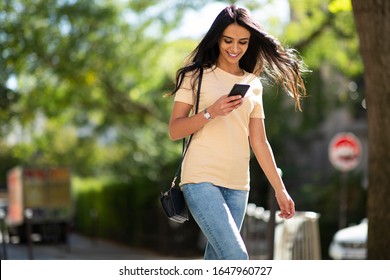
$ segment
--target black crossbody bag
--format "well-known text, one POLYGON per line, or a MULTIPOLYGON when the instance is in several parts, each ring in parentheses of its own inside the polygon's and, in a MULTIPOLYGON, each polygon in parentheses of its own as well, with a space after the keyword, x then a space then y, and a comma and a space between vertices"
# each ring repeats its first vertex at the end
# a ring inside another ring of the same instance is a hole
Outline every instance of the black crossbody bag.
MULTIPOLYGON (((189 214, 187 205, 185 201, 183 193, 178 185, 176 187, 176 181, 181 172, 181 166, 193 136, 192 133, 188 140, 185 146, 185 139, 183 139, 183 148, 182 157, 178 168, 175 174, 169 190, 160 193, 160 201, 166 215, 170 220, 179 223, 183 223, 189 220, 189 214)), ((201 66, 199 76, 197 92, 195 114, 199 113, 198 112, 200 95, 200 91, 203 73, 203 69, 201 66)))

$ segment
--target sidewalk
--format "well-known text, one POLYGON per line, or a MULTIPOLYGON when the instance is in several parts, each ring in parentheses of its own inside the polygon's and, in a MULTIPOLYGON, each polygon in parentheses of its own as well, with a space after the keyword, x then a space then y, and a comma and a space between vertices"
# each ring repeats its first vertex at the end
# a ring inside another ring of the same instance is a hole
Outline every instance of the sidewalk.
MULTIPOLYGON (((32 256, 34 260, 154 260, 173 259, 167 256, 164 256, 154 252, 140 248, 136 248, 127 246, 107 240, 95 238, 91 238, 72 233, 69 238, 69 245, 63 244, 44 244, 34 243, 32 247, 32 256)), ((7 260, 29 260, 29 247, 25 244, 7 244, 7 260)), ((4 258, 3 253, 1 253, 2 260, 4 258)))

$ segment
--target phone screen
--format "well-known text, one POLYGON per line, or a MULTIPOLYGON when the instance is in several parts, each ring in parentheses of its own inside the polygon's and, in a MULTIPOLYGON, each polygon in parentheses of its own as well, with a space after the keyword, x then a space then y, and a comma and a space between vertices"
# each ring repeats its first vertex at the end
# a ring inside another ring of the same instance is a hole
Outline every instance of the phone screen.
POLYGON ((241 95, 243 98, 251 85, 245 84, 235 84, 231 90, 228 96, 241 95))

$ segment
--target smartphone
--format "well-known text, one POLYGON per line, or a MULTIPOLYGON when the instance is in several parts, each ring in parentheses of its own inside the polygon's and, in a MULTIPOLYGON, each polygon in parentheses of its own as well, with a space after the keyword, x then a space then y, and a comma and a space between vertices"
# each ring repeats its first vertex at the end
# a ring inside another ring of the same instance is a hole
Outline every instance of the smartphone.
POLYGON ((251 85, 245 84, 234 84, 234 85, 230 92, 228 96, 241 95, 243 98, 251 85))

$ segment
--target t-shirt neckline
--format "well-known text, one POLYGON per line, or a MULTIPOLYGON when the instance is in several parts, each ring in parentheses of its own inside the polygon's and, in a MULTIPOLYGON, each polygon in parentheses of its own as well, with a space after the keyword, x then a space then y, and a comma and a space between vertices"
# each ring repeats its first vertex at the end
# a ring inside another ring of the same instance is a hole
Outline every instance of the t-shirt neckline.
POLYGON ((214 65, 215 69, 227 75, 229 75, 239 79, 242 78, 246 77, 248 73, 249 72, 247 72, 243 69, 242 69, 244 73, 243 75, 237 75, 230 73, 215 65, 215 67, 214 65))

